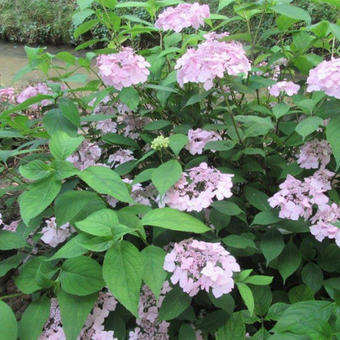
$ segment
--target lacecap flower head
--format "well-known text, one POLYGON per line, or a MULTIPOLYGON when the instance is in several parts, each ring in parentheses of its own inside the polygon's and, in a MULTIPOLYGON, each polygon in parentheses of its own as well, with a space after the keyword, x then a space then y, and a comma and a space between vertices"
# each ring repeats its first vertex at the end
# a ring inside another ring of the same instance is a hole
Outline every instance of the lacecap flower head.
POLYGON ((169 146, 170 141, 168 137, 161 136, 157 136, 151 143, 151 148, 155 150, 160 150, 169 146))
POLYGON ((151 66, 142 56, 135 54, 132 48, 128 47, 124 47, 121 52, 107 55, 100 55, 97 59, 97 66, 99 70, 99 74, 105 84, 109 86, 112 86, 118 90, 120 90, 125 87, 129 87, 146 81, 150 72, 147 68, 151 66))
POLYGON ((170 280, 174 284, 178 283, 182 290, 192 296, 196 295, 201 290, 209 291, 211 289, 214 296, 218 298, 225 294, 229 293, 234 287, 233 272, 240 272, 240 267, 233 256, 219 243, 214 243, 199 241, 191 239, 187 239, 179 243, 175 243, 172 251, 165 256, 164 269, 169 272, 173 273, 170 280))
POLYGON ((182 31, 183 29, 188 27, 192 27, 197 30, 201 25, 204 25, 204 20, 210 16, 210 10, 208 5, 201 5, 196 2, 192 4, 184 3, 179 5, 175 7, 169 7, 162 12, 155 23, 155 27, 159 29, 168 30, 172 30, 178 33, 182 31))

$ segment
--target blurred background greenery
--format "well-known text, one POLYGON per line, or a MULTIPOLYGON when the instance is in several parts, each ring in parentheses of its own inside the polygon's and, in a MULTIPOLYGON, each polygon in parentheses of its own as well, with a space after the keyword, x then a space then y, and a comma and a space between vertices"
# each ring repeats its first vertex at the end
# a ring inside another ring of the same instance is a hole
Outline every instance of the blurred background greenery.
MULTIPOLYGON (((34 45, 73 45, 77 44, 73 37, 74 28, 72 24, 72 16, 73 12, 76 7, 76 0, 0 0, 0 39, 13 42, 34 45)), ((295 1, 296 5, 309 11, 314 22, 324 19, 334 22, 337 20, 337 13, 332 7, 325 3, 316 3, 311 0, 300 0, 295 1)), ((132 13, 143 19, 148 19, 148 14, 141 7, 133 10, 121 10, 122 14, 132 13)), ((91 33, 91 38, 101 38, 107 34, 105 27, 97 27, 91 33)), ((272 27, 273 17, 269 14, 261 25, 260 32, 272 27)), ((238 21, 236 24, 232 24, 227 29, 232 33, 246 31, 246 27, 241 27, 238 21)), ((218 0, 197 0, 202 3, 208 3, 212 11, 216 10, 218 4, 218 0)), ((231 8, 228 7, 224 9, 222 14, 231 15, 231 8)), ((257 17, 252 24, 256 25, 257 17)), ((124 2, 129 0, 118 0, 124 2)))

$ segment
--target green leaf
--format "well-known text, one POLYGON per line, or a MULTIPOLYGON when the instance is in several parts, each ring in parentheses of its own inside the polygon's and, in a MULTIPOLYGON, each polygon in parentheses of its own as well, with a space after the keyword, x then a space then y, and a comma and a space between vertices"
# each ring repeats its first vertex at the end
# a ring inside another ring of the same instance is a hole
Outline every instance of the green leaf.
POLYGON ((313 292, 315 293, 320 290, 321 286, 322 287, 324 276, 323 277, 323 272, 317 264, 311 262, 307 264, 306 264, 302 270, 301 274, 302 282, 303 282, 312 289, 313 292))
POLYGON ((99 193, 109 195, 114 197, 120 201, 127 203, 135 203, 130 196, 128 189, 126 185, 121 179, 119 175, 112 170, 108 168, 101 166, 91 166, 86 169, 79 174, 79 177, 85 182, 93 189, 99 193))
POLYGON ((66 119, 67 119, 74 125, 78 127, 80 126, 80 115, 78 110, 77 107, 73 101, 68 98, 59 98, 58 105, 63 115, 66 119))
POLYGON ((142 282, 143 262, 140 254, 137 248, 128 241, 121 241, 108 250, 105 256, 103 266, 103 277, 108 287, 117 300, 136 317, 138 316, 138 308, 141 284, 142 282))
POLYGON ((288 294, 289 300, 291 303, 292 304, 302 301, 305 301, 314 300, 314 296, 313 292, 310 287, 304 284, 300 284, 300 285, 295 286, 289 290, 288 294))
POLYGON ((154 209, 145 214, 141 221, 144 226, 146 225, 158 227, 167 229, 180 231, 187 232, 200 233, 204 233, 211 230, 201 222, 201 221, 186 213, 170 208, 160 208, 158 209, 154 209))
POLYGON ((34 301, 25 309, 23 314, 19 323, 19 336, 20 340, 35 340, 39 338, 42 332, 44 325, 48 319, 50 314, 50 299, 45 295, 34 301))
POLYGON ((273 277, 272 276, 258 275, 254 275, 247 278, 246 278, 244 282, 248 284, 258 285, 261 286, 265 286, 271 284, 273 277))
POLYGON ((231 201, 216 201, 210 205, 221 213, 225 215, 231 216, 235 216, 238 215, 243 212, 236 203, 235 203, 231 201))
POLYGON ((248 309, 250 314, 252 315, 254 311, 254 298, 251 289, 245 284, 241 282, 237 282, 236 284, 240 294, 244 302, 248 309))
POLYGON ((278 257, 281 253, 285 245, 283 239, 282 234, 279 232, 275 230, 270 230, 265 233, 262 238, 260 244, 260 248, 263 254, 267 261, 268 266, 269 262, 278 257))
POLYGON ((13 232, 5 230, 0 230, 0 250, 6 250, 17 249, 22 248, 26 246, 26 242, 24 238, 20 234, 13 232))
POLYGON ((280 219, 277 215, 277 213, 273 210, 269 210, 271 211, 263 211, 257 214, 254 218, 252 225, 267 225, 274 224, 280 221, 280 219))
POLYGON ((62 289, 66 292, 73 295, 82 296, 88 295, 98 291, 103 288, 104 284, 102 277, 102 271, 101 267, 98 262, 91 258, 86 256, 79 256, 81 257, 72 258, 65 261, 62 266, 62 270, 60 276, 60 280, 62 289))
POLYGON ((52 135, 52 136, 49 143, 49 147, 52 154, 55 158, 60 160, 64 160, 74 152, 84 140, 84 136, 72 137, 70 136, 66 133, 62 131, 59 131, 52 135))
POLYGON ((177 156, 178 156, 181 150, 186 146, 188 142, 188 138, 186 135, 180 134, 175 134, 170 136, 170 141, 169 145, 172 150, 175 154, 177 156))
POLYGON ((103 209, 93 213, 83 220, 75 223, 76 227, 82 231, 95 236, 108 237, 117 240, 124 236, 126 234, 130 233, 131 229, 119 223, 118 217, 115 211, 110 209, 103 209))
POLYGON ((323 120, 320 117, 314 116, 310 117, 308 117, 301 121, 300 121, 298 125, 296 126, 295 131, 303 137, 304 140, 308 135, 309 135, 315 131, 319 128, 319 126, 323 124, 323 120))
POLYGON ((247 237, 241 235, 237 235, 233 234, 223 238, 222 241, 225 244, 230 247, 241 249, 251 248, 256 249, 257 249, 255 244, 253 240, 247 237))
POLYGON ((68 340, 75 340, 79 337, 80 332, 84 325, 87 318, 97 299, 98 295, 97 293, 85 296, 76 296, 68 294, 62 290, 57 291, 57 298, 60 309, 63 327, 64 332, 68 340))
POLYGON ((44 115, 43 120, 44 126, 48 134, 51 136, 55 133, 59 131, 63 131, 67 133, 68 135, 72 136, 76 136, 77 134, 77 130, 78 130, 77 126, 71 123, 62 113, 60 109, 53 109, 49 111, 44 115))
POLYGON ((235 119, 243 124, 245 128, 245 133, 246 137, 254 137, 266 135, 269 131, 274 129, 274 125, 271 119, 268 117, 265 118, 256 116, 248 115, 237 115, 239 116, 235 116, 235 119))
POLYGON ((311 22, 311 18, 308 12, 307 11, 295 6, 287 4, 281 4, 273 7, 272 6, 272 10, 277 13, 281 14, 293 19, 301 20, 306 21, 309 25, 311 22))
POLYGON ((151 177, 153 183, 159 192, 162 197, 181 177, 182 173, 182 168, 180 164, 177 160, 171 160, 165 163, 164 163, 154 170, 151 177))
POLYGON ((195 332, 195 331, 192 326, 186 323, 183 323, 179 331, 179 333, 178 340, 196 340, 197 338, 195 332))
POLYGON ((113 133, 109 133, 105 135, 102 138, 103 141, 110 144, 128 146, 134 148, 139 148, 138 144, 132 139, 118 134, 113 133))
POLYGON ((7 304, 0 300, 0 321, 1 319, 0 328, 0 340, 15 340, 17 339, 18 329, 16 318, 12 310, 7 304))
POLYGON ((152 245, 143 249, 142 253, 141 251, 143 262, 143 273, 142 277, 145 284, 149 287, 158 300, 162 286, 166 279, 167 274, 163 268, 164 261, 166 253, 163 249, 152 245))
POLYGON ((71 162, 60 160, 54 160, 51 162, 51 166, 55 169, 55 175, 57 179, 62 180, 73 176, 78 175, 79 171, 71 162))
POLYGON ((22 259, 22 257, 18 255, 15 255, 8 257, 4 260, 0 262, 0 278, 4 276, 10 270, 15 268, 21 263, 22 259))
POLYGON ((206 144, 205 143, 204 150, 225 151, 228 151, 232 149, 233 149, 236 144, 236 142, 229 140, 224 140, 222 141, 211 141, 206 144))
POLYGON ((340 26, 337 24, 330 23, 328 24, 330 29, 330 30, 335 37, 336 37, 339 42, 340 40, 340 26))
POLYGON ((83 236, 79 239, 77 239, 77 243, 83 248, 87 250, 89 250, 93 252, 103 252, 107 250, 111 247, 113 243, 113 242, 112 238, 111 240, 106 237, 99 237, 86 234, 80 234, 83 236))
POLYGON ((276 105, 275 105, 272 110, 274 115, 277 120, 286 115, 289 114, 290 106, 284 103, 280 103, 276 105))
POLYGON ((233 2, 235 1, 233 0, 219 0, 219 3, 217 12, 218 12, 224 8, 226 7, 233 2))
POLYGON ((280 273, 284 281, 295 272, 298 268, 301 262, 301 255, 299 251, 292 241, 284 248, 284 249, 282 253, 280 255, 278 259, 278 263, 277 266, 280 273))
POLYGON ((78 234, 61 247, 53 256, 48 259, 50 261, 57 259, 66 258, 72 258, 80 256, 86 253, 87 251, 86 249, 80 246, 78 240, 81 240, 84 236, 84 234, 78 234))
POLYGON ((273 297, 272 294, 271 287, 267 285, 257 285, 251 287, 254 298, 255 306, 255 314, 258 315, 262 316, 266 315, 271 305, 273 297))
POLYGON ((326 127, 326 134, 327 140, 330 144, 332 149, 333 154, 337 164, 336 169, 338 170, 340 166, 340 145, 339 141, 340 121, 340 117, 335 117, 337 118, 332 118, 329 122, 326 127))
MULTIPOLYGON (((329 318, 333 310, 331 303, 327 301, 302 301, 294 304, 288 307, 282 314, 280 318, 272 330, 278 333, 288 332, 292 332, 296 334, 303 334, 301 335, 311 334, 312 330, 318 327, 320 321, 328 321, 329 318)), ((322 340, 322 337, 318 338, 322 340)))
POLYGON ((74 38, 76 39, 81 35, 89 31, 90 30, 100 22, 96 19, 92 19, 94 20, 89 20, 83 23, 76 28, 74 32, 74 38))
POLYGON ((64 51, 61 52, 57 53, 55 56, 56 58, 65 62, 69 64, 75 65, 76 59, 71 53, 64 51))
POLYGON ((124 87, 119 94, 119 99, 125 104, 133 111, 135 111, 138 107, 140 99, 139 96, 138 91, 132 87, 124 87))
POLYGON ((216 340, 244 340, 245 338, 246 331, 245 324, 242 313, 240 312, 234 312, 223 327, 219 328, 216 335, 216 340))
POLYGON ((145 125, 143 129, 146 131, 151 131, 160 130, 171 125, 171 122, 167 120, 155 120, 150 123, 146 125, 145 125))
POLYGON ((246 199, 250 204, 256 208, 261 211, 266 211, 271 209, 268 203, 268 199, 269 197, 264 192, 260 191, 253 187, 248 185, 245 189, 245 195, 246 199))
POLYGON ((40 160, 34 160, 24 165, 19 167, 19 171, 22 176, 28 179, 33 180, 38 180, 43 178, 51 174, 51 170, 49 166, 47 164, 40 160))
POLYGON ((31 187, 29 191, 25 191, 19 196, 18 200, 20 208, 20 213, 24 223, 28 226, 30 220, 37 216, 45 210, 53 201, 58 194, 61 188, 61 183, 51 176, 38 182, 34 183, 31 187))
POLYGON ((58 197, 55 203, 55 213, 57 225, 60 226, 68 222, 75 223, 73 222, 79 221, 85 218, 93 212, 104 208, 107 206, 104 202, 96 193, 87 191, 67 191, 58 197))
POLYGON ((171 320, 175 318, 185 311, 189 307, 191 303, 191 299, 188 294, 184 292, 179 286, 175 286, 169 293, 167 293, 165 297, 159 310, 159 320, 171 320))

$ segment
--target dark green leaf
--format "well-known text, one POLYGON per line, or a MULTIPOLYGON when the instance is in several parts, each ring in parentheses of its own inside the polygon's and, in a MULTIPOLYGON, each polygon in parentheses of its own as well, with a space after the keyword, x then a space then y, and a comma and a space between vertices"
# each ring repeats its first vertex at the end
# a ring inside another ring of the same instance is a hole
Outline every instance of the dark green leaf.
POLYGON ((0 326, 0 340, 17 340, 18 328, 16 318, 12 310, 7 304, 0 300, 0 321, 1 319, 0 326))

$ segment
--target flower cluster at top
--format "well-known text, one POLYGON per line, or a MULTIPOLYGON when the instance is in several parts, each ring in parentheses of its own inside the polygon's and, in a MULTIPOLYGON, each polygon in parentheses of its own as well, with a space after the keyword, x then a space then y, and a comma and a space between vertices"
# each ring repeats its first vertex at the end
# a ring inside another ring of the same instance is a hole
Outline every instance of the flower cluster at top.
MULTIPOLYGON (((87 319, 83 328, 77 340, 87 339, 96 340, 118 340, 114 336, 114 332, 104 330, 104 322, 110 312, 114 311, 116 308, 117 302, 110 292, 101 291, 99 295, 98 299, 87 319)), ((67 340, 62 327, 62 319, 57 300, 53 297, 51 300, 50 316, 45 325, 42 333, 38 340, 67 340)))
POLYGON ((280 81, 270 87, 269 89, 269 93, 273 96, 275 97, 279 97, 282 92, 286 93, 289 97, 290 96, 297 94, 300 88, 300 86, 296 84, 291 81, 280 81))
POLYGON ((146 81, 150 72, 147 68, 151 66, 142 56, 136 55, 131 47, 124 47, 121 52, 107 55, 100 55, 97 59, 97 66, 99 70, 99 74, 105 84, 109 86, 113 86, 115 89, 120 90, 125 87, 129 87, 146 81))
POLYGON ((315 68, 311 69, 307 80, 308 85, 307 90, 308 92, 317 91, 324 91, 327 95, 340 99, 340 58, 333 58, 328 61, 323 61, 318 65, 315 68))
POLYGON ((197 129, 190 129, 188 132, 188 137, 189 141, 186 147, 187 150, 193 155, 198 154, 202 154, 203 151, 205 146, 208 142, 222 140, 222 138, 217 132, 213 131, 211 131, 203 130, 199 128, 197 129))
POLYGON ((319 168, 311 177, 305 177, 302 182, 289 174, 285 181, 279 185, 280 190, 267 200, 272 208, 280 207, 279 217, 293 220, 297 220, 303 218, 310 221, 312 225, 310 229, 312 234, 321 242, 324 238, 335 239, 337 245, 340 247, 340 228, 334 225, 340 220, 340 208, 336 203, 329 204, 329 198, 324 194, 331 189, 331 179, 335 174, 325 168, 330 160, 331 151, 330 147, 326 141, 312 140, 301 147, 298 157, 298 162, 302 168, 313 169, 319 168), (317 210, 313 217, 313 207, 316 206, 317 210))
POLYGON ((165 256, 164 269, 172 274, 171 281, 174 285, 178 283, 180 287, 191 296, 195 295, 201 290, 209 291, 211 287, 213 295, 217 298, 230 292, 234 288, 233 272, 239 272, 240 268, 234 257, 219 243, 214 243, 199 241, 191 239, 187 239, 179 243, 175 243, 172 251, 165 256))
POLYGON ((170 207, 185 211, 199 211, 210 206, 215 198, 219 201, 232 196, 231 189, 233 185, 232 180, 233 174, 225 174, 214 168, 210 167, 203 161, 199 166, 191 168, 188 172, 183 172, 182 176, 178 182, 167 192, 164 198, 164 203, 168 204, 170 207))
POLYGON ((192 4, 186 3, 181 4, 176 7, 169 7, 162 12, 155 23, 155 27, 159 29, 168 30, 172 30, 178 33, 182 31, 183 29, 188 27, 192 27, 197 30, 201 25, 204 25, 204 19, 209 18, 210 14, 210 10, 208 5, 201 5, 197 2, 192 4))
POLYGON ((168 329, 170 325, 168 322, 159 320, 158 313, 159 315, 159 309, 161 306, 166 294, 172 289, 167 281, 165 281, 161 290, 159 298, 157 299, 150 289, 145 285, 142 287, 140 297, 138 309, 138 317, 136 320, 137 326, 134 330, 129 332, 129 340, 169 340, 168 329))
POLYGON ((205 90, 210 90, 213 86, 213 82, 215 78, 223 78, 226 71, 228 75, 236 76, 240 74, 247 75, 251 68, 250 63, 241 44, 235 41, 227 42, 218 40, 228 33, 219 34, 213 33, 209 33, 204 36, 206 40, 202 43, 198 45, 197 49, 193 48, 189 48, 183 56, 177 60, 175 68, 177 71, 177 81, 182 88, 184 84, 189 82, 202 83, 205 90))

